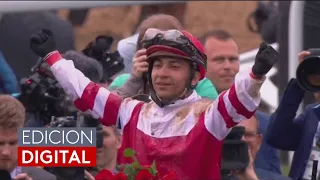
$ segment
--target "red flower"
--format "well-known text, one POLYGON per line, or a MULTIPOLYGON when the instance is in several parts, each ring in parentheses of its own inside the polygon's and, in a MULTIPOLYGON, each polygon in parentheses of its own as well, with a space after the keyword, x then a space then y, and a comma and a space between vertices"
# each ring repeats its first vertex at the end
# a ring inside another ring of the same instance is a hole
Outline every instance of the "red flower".
POLYGON ((122 172, 117 173, 119 174, 114 175, 113 180, 127 180, 127 176, 122 172))
POLYGON ((111 180, 113 179, 113 175, 112 172, 106 169, 101 170, 95 177, 95 180, 111 180))
POLYGON ((177 172, 172 171, 170 172, 166 175, 159 179, 164 180, 175 180, 179 179, 177 174, 175 173, 177 172))
POLYGON ((150 172, 148 171, 150 170, 144 169, 143 169, 139 171, 135 177, 135 180, 153 180, 154 178, 150 172))

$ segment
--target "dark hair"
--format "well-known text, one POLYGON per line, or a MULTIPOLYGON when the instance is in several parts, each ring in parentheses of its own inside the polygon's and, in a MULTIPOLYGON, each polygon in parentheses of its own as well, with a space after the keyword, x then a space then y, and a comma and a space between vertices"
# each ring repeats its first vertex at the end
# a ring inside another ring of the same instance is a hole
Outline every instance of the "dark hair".
POLYGON ((231 39, 233 39, 232 35, 227 31, 222 29, 215 29, 217 30, 213 30, 206 33, 201 37, 199 38, 202 44, 204 44, 206 40, 210 37, 216 38, 216 39, 224 41, 231 39))
POLYGON ((73 50, 69 50, 63 54, 63 57, 66 59, 71 60, 74 62, 74 66, 80 71, 87 77, 92 81, 98 83, 101 81, 103 74, 103 69, 101 65, 98 61, 83 54, 73 50))

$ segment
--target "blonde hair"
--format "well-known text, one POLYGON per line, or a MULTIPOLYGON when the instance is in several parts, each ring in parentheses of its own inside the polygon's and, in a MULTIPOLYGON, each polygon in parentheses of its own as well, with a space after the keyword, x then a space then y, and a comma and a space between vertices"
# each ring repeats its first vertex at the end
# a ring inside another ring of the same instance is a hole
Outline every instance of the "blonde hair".
POLYGON ((25 109, 21 102, 14 98, 14 97, 7 95, 0 95, 0 128, 7 129, 18 128, 23 126, 25 121, 26 116, 25 113, 25 109))

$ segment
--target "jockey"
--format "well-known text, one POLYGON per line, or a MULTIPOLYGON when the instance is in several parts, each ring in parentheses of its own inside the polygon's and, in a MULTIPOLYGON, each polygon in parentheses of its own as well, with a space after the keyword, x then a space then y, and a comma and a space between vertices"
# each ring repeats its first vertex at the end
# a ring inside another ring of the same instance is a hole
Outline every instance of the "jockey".
MULTIPOLYGON (((203 48, 200 42, 188 32, 175 30, 163 31, 155 29, 148 29, 141 43, 146 49, 149 73, 148 78, 152 101, 147 103, 127 98, 123 100, 118 95, 111 93, 105 88, 91 81, 75 68, 72 61, 64 59, 56 49, 52 31, 42 30, 31 37, 30 44, 31 49, 51 66, 51 70, 58 81, 68 95, 73 98, 75 106, 80 110, 90 112, 94 118, 99 118, 102 124, 107 126, 119 124, 123 135, 123 142, 119 154, 123 154, 124 149, 131 148, 136 151, 138 161, 144 165, 151 165, 155 160, 159 173, 165 173, 169 171, 175 171, 181 179, 220 179, 220 165, 223 140, 234 126, 242 120, 249 119, 254 113, 260 102, 260 88, 265 79, 265 75, 277 61, 277 53, 272 47, 262 43, 251 71, 237 74, 234 85, 228 90, 220 94, 216 101, 202 99, 193 88, 205 75, 206 57, 203 52, 203 48)), ((120 164, 129 163, 129 160, 121 156, 118 160, 120 164)))

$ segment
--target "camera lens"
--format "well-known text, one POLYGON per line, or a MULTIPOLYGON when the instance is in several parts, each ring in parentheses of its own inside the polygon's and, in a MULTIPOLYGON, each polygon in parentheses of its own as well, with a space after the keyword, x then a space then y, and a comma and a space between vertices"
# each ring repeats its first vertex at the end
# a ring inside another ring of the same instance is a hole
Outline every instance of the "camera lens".
POLYGON ((319 92, 320 90, 320 56, 310 55, 312 56, 307 56, 303 61, 298 67, 296 76, 299 84, 304 90, 312 92, 319 92))
POLYGON ((312 85, 313 86, 320 86, 320 74, 311 74, 307 76, 308 83, 312 85))

